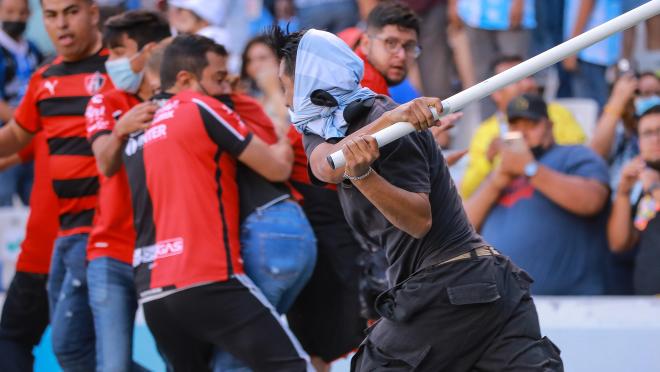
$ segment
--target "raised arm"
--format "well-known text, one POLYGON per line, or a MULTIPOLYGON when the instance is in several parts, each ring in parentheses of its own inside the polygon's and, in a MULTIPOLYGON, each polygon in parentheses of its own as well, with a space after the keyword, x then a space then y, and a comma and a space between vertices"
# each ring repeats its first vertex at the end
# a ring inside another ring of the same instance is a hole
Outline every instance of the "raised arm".
POLYGON ((638 240, 639 234, 633 225, 632 214, 632 208, 630 200, 630 193, 638 178, 645 166, 644 161, 638 156, 623 167, 621 174, 621 178, 616 193, 607 225, 607 235, 610 248, 613 252, 623 252, 632 249, 638 240))
POLYGON ((429 108, 431 106, 438 108, 442 107, 441 102, 438 98, 421 97, 407 103, 387 112, 370 124, 349 135, 336 144, 322 143, 315 148, 309 157, 309 161, 310 167, 315 177, 324 182, 331 183, 339 183, 343 180, 344 169, 333 169, 326 160, 329 155, 336 151, 341 150, 348 142, 356 140, 362 136, 371 135, 397 122, 409 122, 418 130, 424 130, 437 124, 429 108))
POLYGON ((590 146, 594 151, 606 160, 609 158, 616 132, 616 128, 627 105, 637 88, 637 79, 631 75, 625 75, 620 78, 616 82, 611 95, 599 120, 593 137, 591 141, 590 146))

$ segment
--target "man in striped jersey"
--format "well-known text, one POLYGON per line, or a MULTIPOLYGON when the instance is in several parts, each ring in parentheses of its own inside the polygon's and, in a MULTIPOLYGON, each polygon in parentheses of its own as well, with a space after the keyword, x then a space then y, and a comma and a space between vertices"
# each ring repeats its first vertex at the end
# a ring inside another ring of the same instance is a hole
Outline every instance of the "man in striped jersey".
POLYGON ((104 64, 107 58, 107 51, 103 50, 97 26, 99 21, 99 9, 93 0, 42 0, 43 18, 46 29, 59 55, 55 59, 41 68, 32 76, 24 98, 10 122, 0 130, 0 156, 12 154, 24 147, 37 132, 43 131, 48 142, 50 157, 49 169, 59 204, 60 232, 55 244, 48 284, 53 343, 53 349, 62 368, 69 371, 88 371, 94 369, 95 362, 93 321, 88 299, 85 266, 87 241, 93 223, 99 185, 97 170, 92 149, 86 138, 85 108, 91 96, 113 88, 105 72, 104 64))

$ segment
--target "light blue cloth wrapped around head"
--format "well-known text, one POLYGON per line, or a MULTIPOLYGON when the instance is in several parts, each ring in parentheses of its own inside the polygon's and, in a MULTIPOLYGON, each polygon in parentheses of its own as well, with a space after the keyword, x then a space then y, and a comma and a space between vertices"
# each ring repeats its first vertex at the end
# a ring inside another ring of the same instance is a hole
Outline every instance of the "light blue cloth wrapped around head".
POLYGON ((328 32, 310 29, 302 37, 297 50, 294 81, 293 106, 290 112, 292 122, 299 132, 306 134, 313 133, 326 139, 345 136, 348 126, 343 116, 343 112, 347 105, 359 99, 364 100, 374 96, 375 92, 360 86, 364 71, 363 61, 338 37, 328 32), (310 95, 317 89, 324 90, 335 98, 339 104, 335 107, 327 107, 315 105, 311 102, 310 95))

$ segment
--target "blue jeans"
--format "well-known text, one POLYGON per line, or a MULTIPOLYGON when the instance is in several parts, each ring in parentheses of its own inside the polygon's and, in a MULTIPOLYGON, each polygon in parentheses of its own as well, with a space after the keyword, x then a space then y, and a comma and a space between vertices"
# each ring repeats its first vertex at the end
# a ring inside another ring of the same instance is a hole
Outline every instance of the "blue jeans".
POLYGON ((95 366, 95 339, 93 319, 89 304, 85 264, 88 234, 77 234, 56 239, 47 286, 49 299, 53 351, 62 369, 66 371, 93 371, 95 366))
POLYGON ((606 103, 609 93, 609 88, 605 76, 607 67, 578 60, 578 70, 571 74, 572 88, 572 92, 575 97, 595 99, 599 106, 599 110, 603 108, 606 103))
POLYGON ((30 195, 33 183, 33 162, 21 164, 9 168, 4 171, 0 172, 0 207, 9 206, 13 206, 13 198, 14 194, 17 194, 24 205, 29 205, 30 195))
MULTIPOLYGON (((286 313, 313 273, 316 260, 316 240, 312 229, 302 209, 297 203, 290 201, 283 201, 265 209, 256 211, 247 217, 241 228, 241 253, 246 273, 280 314, 286 313)), ((217 349, 213 363, 214 371, 250 371, 228 353, 217 349)))
POLYGON ((100 257, 89 262, 87 269, 87 276, 89 291, 89 299, 94 321, 94 327, 96 335, 96 370, 117 372, 122 371, 145 371, 142 367, 132 361, 132 346, 135 315, 137 308, 137 298, 133 278, 133 269, 131 265, 125 263, 109 257, 100 257))

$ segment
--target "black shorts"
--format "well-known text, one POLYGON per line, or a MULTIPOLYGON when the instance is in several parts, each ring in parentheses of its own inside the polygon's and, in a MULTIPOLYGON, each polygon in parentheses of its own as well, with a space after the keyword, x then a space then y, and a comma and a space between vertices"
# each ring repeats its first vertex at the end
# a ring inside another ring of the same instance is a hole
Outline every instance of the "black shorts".
POLYGON ((503 256, 476 257, 423 270, 379 296, 376 302, 376 308, 382 317, 370 330, 367 337, 352 360, 352 371, 500 371, 504 370, 525 371, 564 371, 558 348, 548 339, 541 336, 537 313, 529 291, 531 278, 503 256))
POLYGON ((316 266, 312 276, 287 314, 287 318, 292 330, 308 353, 325 361, 330 362, 355 350, 363 339, 366 326, 366 319, 360 316, 360 306, 358 289, 360 273, 358 259, 362 251, 345 220, 335 191, 324 189, 318 187, 295 183, 294 186, 305 196, 304 210, 314 230, 318 249, 316 266))
POLYGON ((178 291, 161 298, 145 302, 143 306, 145 319, 167 364, 176 371, 209 371, 214 347, 218 347, 230 353, 255 371, 305 371, 309 363, 309 359, 294 336, 281 321, 273 308, 254 284, 245 275, 239 275, 227 281, 207 284, 178 291))
POLYGON ((32 350, 39 342, 49 320, 48 297, 46 289, 47 275, 43 274, 36 274, 18 271, 15 275, 8 290, 5 300, 0 321, 0 367, 0 371, 23 371, 32 370, 33 360, 32 350))

